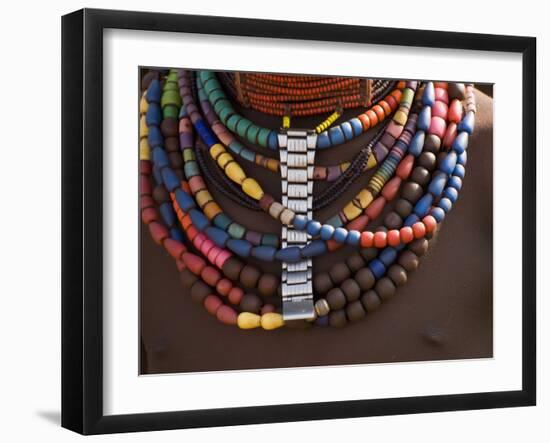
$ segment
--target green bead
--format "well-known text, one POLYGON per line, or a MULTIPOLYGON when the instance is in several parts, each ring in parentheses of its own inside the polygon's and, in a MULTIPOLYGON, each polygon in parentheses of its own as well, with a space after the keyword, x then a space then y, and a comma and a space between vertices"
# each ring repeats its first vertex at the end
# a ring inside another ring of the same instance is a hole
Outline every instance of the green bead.
POLYGON ((253 126, 250 126, 247 133, 247 137, 250 142, 256 144, 257 142, 258 132, 259 134, 260 129, 261 128, 256 125, 251 125, 253 126))
POLYGON ((178 92, 176 91, 166 91, 162 93, 161 102, 161 107, 163 108, 168 105, 173 105, 179 108, 180 107, 182 103, 181 98, 178 92))
POLYGON ((227 125, 227 122, 232 115, 234 115, 234 111, 233 109, 229 107, 225 107, 219 112, 217 112, 221 121, 226 125, 227 125))
POLYGON ((167 81, 163 89, 165 91, 180 91, 176 82, 169 82, 167 81))
POLYGON ((185 162, 194 161, 196 157, 195 158, 195 154, 192 149, 184 149, 183 152, 183 158, 185 162))
POLYGON ((236 128, 239 122, 242 118, 241 116, 234 114, 227 120, 227 121, 226 125, 230 131, 235 132, 236 130, 236 128))
POLYGON ((273 234, 264 234, 261 240, 261 244, 265 246, 269 246, 278 247, 279 245, 279 239, 277 235, 273 234))
POLYGON ((209 101, 210 101, 212 105, 214 105, 218 102, 217 101, 225 99, 226 97, 223 91, 217 90, 218 91, 214 91, 209 97, 209 101))
POLYGON ((270 130, 266 128, 261 128, 259 131, 257 138, 257 142, 260 146, 265 147, 267 147, 268 139, 269 133, 270 135, 270 130))
POLYGON ((401 100, 400 104, 403 105, 408 105, 409 108, 414 98, 414 91, 410 88, 405 88, 402 92, 401 100))
POLYGON ((230 236, 235 239, 239 239, 243 238, 246 232, 246 229, 242 226, 235 222, 234 222, 228 227, 227 231, 230 236))
POLYGON ((167 105, 163 110, 163 115, 164 119, 173 118, 173 119, 177 119, 179 118, 179 114, 178 107, 171 105, 167 105))
POLYGON ((245 138, 248 128, 252 125, 251 121, 245 118, 242 118, 237 125, 236 130, 237 134, 242 137, 245 138))

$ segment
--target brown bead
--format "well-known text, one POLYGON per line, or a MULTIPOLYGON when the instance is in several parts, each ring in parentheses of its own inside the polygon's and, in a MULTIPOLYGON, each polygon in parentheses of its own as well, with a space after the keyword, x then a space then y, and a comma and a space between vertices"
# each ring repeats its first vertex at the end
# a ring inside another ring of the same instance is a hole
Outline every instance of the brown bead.
POLYGON ((455 99, 464 100, 465 96, 465 87, 464 83, 448 83, 448 90, 449 99, 455 99))
POLYGON ((421 166, 416 166, 413 170, 411 174, 411 180, 417 183, 422 186, 426 186, 429 182, 431 178, 430 176, 430 172, 425 168, 421 166))
POLYGON ((398 215, 399 215, 403 218, 406 218, 412 212, 413 206, 409 201, 403 198, 399 198, 396 203, 394 209, 398 215))
POLYGON ((350 303, 346 306, 346 313, 347 317, 350 322, 354 322, 358 321, 362 319, 366 316, 366 312, 360 301, 357 300, 350 303))
POLYGON ((170 196, 168 192, 164 186, 158 186, 154 187, 153 193, 153 197, 154 199, 159 205, 166 202, 170 202, 170 196))
POLYGON ((166 139, 165 138, 164 144, 166 151, 171 152, 176 152, 181 154, 180 148, 179 141, 177 137, 170 137, 166 139))
POLYGON ((180 281, 182 285, 186 288, 190 288, 198 279, 199 278, 188 269, 186 268, 187 269, 183 269, 180 273, 180 281))
POLYGON ((158 79, 159 77, 159 72, 157 71, 149 70, 143 77, 141 81, 141 86, 142 90, 146 90, 149 86, 152 80, 154 79, 158 79))
POLYGON ((245 294, 242 298, 239 307, 243 312, 251 312, 257 314, 259 313, 263 303, 261 299, 257 295, 253 294, 245 294))
POLYGON ((360 253, 363 258, 367 263, 378 256, 378 249, 376 248, 365 248, 360 250, 360 253))
POLYGON ((183 166, 183 158, 181 154, 177 152, 170 152, 168 155, 170 162, 171 165, 173 169, 181 169, 183 166))
POLYGON ((384 277, 377 281, 375 286, 375 290, 380 298, 380 299, 385 301, 391 298, 395 295, 396 289, 395 285, 390 278, 384 277))
POLYGON ((328 292, 332 288, 335 286, 327 272, 314 276, 313 281, 313 285, 315 292, 322 295, 328 292))
POLYGON ((355 277, 356 282, 357 282, 361 289, 361 290, 366 291, 370 289, 374 286, 376 280, 371 270, 367 266, 358 271, 355 277))
POLYGON ((244 265, 240 260, 233 256, 224 262, 223 267, 222 265, 222 270, 225 276, 231 280, 236 281, 238 280, 242 269, 243 269, 244 265))
POLYGON ((370 290, 366 292, 361 296, 361 302, 364 308, 365 308, 367 312, 371 312, 377 309, 381 304, 382 303, 377 293, 374 290, 370 290))
POLYGON ((413 252, 409 250, 404 250, 400 255, 398 259, 398 264, 400 264, 406 271, 411 272, 417 269, 419 262, 418 257, 413 252))
POLYGON ((333 288, 327 293, 326 298, 331 310, 338 310, 342 308, 346 305, 346 298, 343 292, 340 288, 333 288))
POLYGON ((388 270, 387 274, 388 276, 393 282, 396 286, 400 286, 404 285, 407 281, 407 273, 405 269, 401 266, 399 265, 392 265, 388 270))
POLYGON ((197 280, 192 286, 190 291, 190 295, 193 300, 198 303, 203 303, 205 298, 212 293, 212 289, 201 280, 197 280))
POLYGON ((268 296, 275 294, 277 290, 279 283, 279 279, 275 276, 271 274, 263 274, 260 278, 258 282, 258 290, 261 295, 268 296))
POLYGON ((387 228, 391 230, 392 229, 397 229, 401 227, 403 223, 403 219, 394 211, 390 211, 386 216, 384 220, 384 223, 387 228))
POLYGON ((349 278, 342 283, 340 288, 343 292, 348 302, 351 302, 356 300, 360 297, 361 291, 360 287, 354 279, 349 278))
POLYGON ((178 127, 179 123, 176 119, 172 118, 166 118, 162 120, 160 127, 161 131, 165 138, 168 137, 178 137, 178 127))
POLYGON ((403 187, 401 196, 413 204, 417 202, 423 194, 423 190, 421 186, 414 182, 407 182, 403 187))
POLYGON ((342 327, 346 325, 347 324, 347 320, 345 310, 341 309, 336 311, 331 311, 329 314, 329 325, 333 327, 342 327))
POLYGON ((441 146, 441 140, 437 135, 433 134, 428 134, 425 139, 424 148, 425 151, 433 153, 437 153, 439 150, 441 146))
POLYGON ((261 275, 260 271, 254 267, 249 265, 245 265, 242 270, 239 276, 239 280, 245 287, 250 288, 255 288, 261 275))
POLYGON ((362 257, 359 253, 353 253, 346 259, 346 263, 351 272, 354 273, 358 271, 360 269, 365 266, 365 262, 362 257))
POLYGON ((339 284, 351 276, 351 272, 347 265, 341 262, 336 264, 330 269, 329 274, 331 279, 335 284, 339 284))
POLYGON ((376 232, 387 232, 388 230, 389 229, 385 226, 384 226, 381 225, 376 228, 376 232))
POLYGON ((413 252, 419 257, 423 256, 428 251, 429 243, 425 238, 420 238, 415 240, 408 245, 408 248, 413 252))
POLYGON ((419 166, 423 167, 431 171, 435 168, 437 163, 435 154, 431 152, 423 152, 418 158, 417 162, 419 166))

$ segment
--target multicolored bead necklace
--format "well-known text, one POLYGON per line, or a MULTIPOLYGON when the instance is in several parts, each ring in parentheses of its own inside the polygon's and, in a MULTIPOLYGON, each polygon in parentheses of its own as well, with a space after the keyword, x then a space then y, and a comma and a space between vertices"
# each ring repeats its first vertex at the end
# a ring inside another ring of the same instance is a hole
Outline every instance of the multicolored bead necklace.
POLYGON ((472 85, 425 83, 419 89, 413 106, 417 82, 402 83, 402 96, 406 97, 373 147, 379 167, 366 188, 339 213, 323 224, 294 212, 266 195, 255 180, 246 176, 237 162, 219 141, 209 125, 215 125, 216 121, 210 118, 205 121, 195 103, 188 73, 170 71, 162 88, 158 78, 150 81, 140 103, 140 202, 143 223, 147 224, 154 240, 165 248, 175 259, 182 276, 182 283, 190 289, 191 295, 222 322, 246 329, 260 326, 265 329, 302 324, 341 326, 349 321, 357 321, 395 293, 396 286, 406 283, 407 274, 418 266, 418 257, 426 252, 429 238, 456 201, 464 177, 468 139, 472 132, 475 118, 475 101, 472 85), (241 185, 244 194, 259 202, 259 206, 296 232, 305 231, 309 240, 302 246, 281 246, 278 236, 248 230, 228 217, 209 192, 196 159, 199 148, 192 129, 197 132, 215 162, 232 181, 241 185), (276 305, 280 279, 241 261, 237 256, 281 261, 289 266, 334 249, 343 244, 354 245, 360 249, 328 272, 313 276, 314 315, 304 322, 288 321, 276 305), (384 220, 385 227, 373 232, 365 229, 369 222, 377 219, 386 203, 396 198, 401 189, 401 196, 384 220), (152 177, 157 185, 153 188, 152 177))

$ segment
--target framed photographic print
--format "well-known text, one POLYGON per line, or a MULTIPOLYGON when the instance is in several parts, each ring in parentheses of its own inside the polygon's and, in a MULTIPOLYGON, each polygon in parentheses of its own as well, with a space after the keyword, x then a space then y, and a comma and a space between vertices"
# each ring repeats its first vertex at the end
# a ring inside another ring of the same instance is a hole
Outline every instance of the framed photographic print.
POLYGON ((535 405, 535 308, 535 194, 535 38, 230 18, 84 9, 63 17, 62 43, 63 61, 63 249, 62 426, 84 434, 91 434, 535 405))

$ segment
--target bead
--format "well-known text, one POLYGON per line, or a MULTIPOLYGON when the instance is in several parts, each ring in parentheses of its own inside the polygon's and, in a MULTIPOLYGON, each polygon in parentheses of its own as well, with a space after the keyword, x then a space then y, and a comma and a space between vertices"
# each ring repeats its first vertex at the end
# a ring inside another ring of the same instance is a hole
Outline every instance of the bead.
POLYGON ((250 255, 252 248, 252 244, 245 240, 231 238, 226 242, 227 248, 234 252, 238 255, 242 257, 247 257, 250 255))
POLYGON ((340 262, 336 264, 331 268, 329 272, 330 278, 333 283, 337 285, 341 283, 345 280, 350 277, 350 270, 345 263, 340 262))
POLYGON ((466 113, 466 114, 459 124, 458 127, 458 131, 463 131, 470 135, 473 133, 475 124, 475 114, 472 110, 466 113))
POLYGON ((447 183, 447 175, 439 171, 434 174, 431 182, 428 187, 428 191, 435 197, 439 197, 443 191, 444 188, 447 183))
POLYGON ((366 292, 361 296, 361 302, 366 311, 369 312, 375 311, 381 304, 381 300, 375 290, 370 290, 366 292))
POLYGON ((261 326, 261 317, 256 314, 245 312, 243 312, 238 315, 237 322, 238 327, 242 329, 251 329, 256 328, 261 326))
POLYGON ((409 226, 405 226, 400 229, 400 235, 401 243, 405 244, 411 242, 414 238, 414 234, 413 229, 409 226))
POLYGON ((327 250, 327 245, 324 241, 320 240, 314 240, 301 249, 301 256, 305 258, 318 256, 324 254, 327 250))
POLYGON ((429 129, 431 121, 431 108, 427 106, 425 106, 421 111, 419 114, 417 122, 417 128, 422 131, 427 132, 429 129))
POLYGON ((445 213, 444 210, 438 207, 433 207, 430 213, 436 220, 439 223, 443 221, 445 217, 445 213))
POLYGON ((459 177, 455 176, 451 176, 448 181, 447 183, 449 187, 455 188, 459 192, 462 186, 462 181, 459 177))
POLYGON ((335 228, 329 224, 325 224, 321 226, 320 235, 321 239, 326 241, 332 238, 333 234, 334 234, 335 228))
POLYGON ((321 224, 317 221, 310 220, 307 224, 306 228, 306 232, 310 235, 313 236, 317 236, 319 233, 321 229, 321 224))
POLYGON ((454 140, 452 145, 451 148, 456 151, 458 155, 462 154, 467 148, 468 146, 468 142, 469 136, 467 132, 463 131, 464 132, 459 132, 455 139, 454 140))
POLYGON ((279 217, 279 219, 283 225, 289 226, 292 225, 292 222, 295 217, 295 213, 291 210, 287 208, 284 208, 279 217))
POLYGON ((446 129, 446 121, 442 118, 437 116, 433 116, 431 120, 430 125, 428 132, 430 134, 432 134, 436 136, 440 139, 444 137, 446 129))
POLYGON ((432 82, 428 82, 425 86, 423 95, 422 96, 422 103, 426 106, 432 106, 434 105, 435 97, 435 92, 434 85, 432 82))
POLYGON ((243 186, 246 176, 239 164, 233 161, 225 166, 224 171, 229 178, 233 181, 243 186))
POLYGON ((462 104, 460 100, 455 99, 451 103, 450 107, 449 108, 448 118, 450 122, 457 124, 461 121, 463 114, 463 109, 462 104))
POLYGON ((347 235, 347 230, 343 228, 339 227, 337 228, 336 228, 334 233, 333 238, 336 242, 340 243, 344 243, 346 239, 347 235))
POLYGON ((394 247, 399 245, 401 241, 400 236, 399 230, 397 229, 393 229, 387 232, 387 242, 389 246, 394 247))
POLYGON ((149 226, 150 233, 153 239, 158 245, 162 245, 163 241, 169 237, 169 232, 167 228, 163 225, 157 222, 153 221, 154 222, 149 223, 148 228, 149 226))
POLYGON ((326 299, 332 311, 333 310, 337 310, 343 308, 346 304, 346 298, 343 291, 339 288, 336 287, 331 289, 326 295, 326 299))
POLYGON ((421 153, 424 145, 425 139, 425 132, 423 131, 418 131, 414 136, 409 145, 408 152, 415 157, 418 157, 421 153))
POLYGON ((345 310, 347 318, 351 322, 355 322, 360 320, 364 318, 366 314, 365 310, 359 300, 357 300, 352 302, 347 305, 345 310))
POLYGON ((280 261, 289 262, 295 262, 299 261, 302 257, 300 248, 296 246, 291 246, 279 250, 276 254, 276 259, 280 261))
POLYGON ((352 273, 355 273, 360 269, 365 266, 365 262, 361 256, 361 255, 357 253, 352 253, 354 254, 349 255, 347 259, 346 258, 346 263, 348 267, 352 273))
POLYGON ((432 204, 433 200, 433 196, 430 194, 425 194, 415 205, 413 211, 414 209, 414 213, 421 217, 427 214, 432 204))
MULTIPOLYGON (((387 214, 384 220, 384 221, 385 226, 389 229, 388 236, 391 231, 391 230, 395 230, 401 227, 403 223, 403 219, 396 212, 392 211, 387 214)), ((390 243, 390 239, 388 237, 388 244, 390 243)))
POLYGON ((355 280, 360 287, 362 291, 366 291, 370 289, 374 286, 375 282, 375 277, 371 270, 367 267, 366 267, 359 270, 355 276, 355 280))
POLYGON ((432 134, 428 134, 426 137, 424 145, 424 151, 433 153, 437 153, 439 150, 441 146, 441 139, 438 135, 432 134))
POLYGON ((410 250, 418 256, 422 256, 426 254, 428 250, 429 244, 428 240, 424 238, 419 238, 410 243, 408 247, 409 249, 410 250))
POLYGON ((279 283, 279 279, 275 276, 271 274, 262 274, 258 282, 258 290, 261 295, 267 296, 275 294, 277 290, 279 283))
POLYGON ((458 197, 458 191, 454 188, 450 187, 446 187, 443 192, 442 195, 443 197, 447 198, 453 203, 455 203, 457 201, 458 197))
MULTIPOLYGON (((353 246, 357 246, 359 244, 361 232, 354 230, 349 230, 348 233, 346 240, 346 243, 353 246)), ((324 242, 320 244, 324 245, 324 242)))
POLYGON ((437 223, 434 217, 430 215, 426 215, 422 220, 426 228, 426 232, 429 233, 434 231, 437 225, 437 223))
POLYGON ((234 286, 229 292, 228 297, 229 301, 234 305, 238 305, 242 299, 244 295, 244 291, 240 288, 236 286, 234 286))
POLYGON ((428 184, 431 178, 430 173, 427 169, 421 166, 417 166, 413 171, 410 179, 414 182, 418 183, 420 186, 424 186, 428 184))
POLYGON ((380 278, 385 274, 386 270, 385 266, 384 265, 381 261, 377 259, 373 259, 369 264, 368 267, 372 272, 376 279, 380 278))
POLYGON ((264 330, 273 330, 281 327, 284 325, 284 321, 282 315, 277 313, 266 313, 261 316, 261 325, 264 330))
POLYGON ((193 300, 198 303, 202 304, 207 296, 211 294, 211 288, 203 282, 201 280, 197 280, 193 285, 190 290, 190 295, 193 300))
POLYGON ((382 301, 386 301, 393 297, 396 291, 396 287, 392 280, 388 277, 384 277, 377 281, 374 289, 382 301))
MULTIPOLYGON (((407 216, 411 213, 413 205, 407 200, 403 198, 399 198, 396 203, 394 208, 396 213, 400 216, 405 217, 407 216)), ((413 173, 414 175, 414 170, 413 173)))
POLYGON ((416 183, 412 182, 407 182, 403 187, 401 196, 405 199, 414 204, 421 197, 423 193, 422 187, 416 183))
POLYGON ((438 206, 442 209, 447 213, 452 209, 452 203, 449 199, 445 198, 441 198, 438 203, 438 206))
POLYGON ((275 255, 277 251, 278 250, 274 247, 270 246, 257 246, 252 249, 251 254, 254 257, 266 262, 272 261, 275 259, 275 255))
POLYGON ((424 224, 421 222, 417 222, 412 225, 412 227, 415 239, 416 238, 421 238, 425 236, 426 232, 424 224))
POLYGON ((464 100, 466 91, 464 83, 456 83, 452 82, 448 84, 448 94, 451 99, 456 99, 460 102, 462 100, 464 100))
POLYGON ((221 322, 228 325, 237 325, 237 320, 238 316, 234 309, 228 306, 222 305, 217 309, 216 314, 217 319, 221 322))
POLYGON ((365 231, 361 233, 360 238, 360 246, 363 248, 369 248, 373 246, 374 237, 374 233, 370 231, 365 231))
POLYGON ((358 299, 361 293, 361 290, 358 284, 355 280, 350 278, 346 280, 342 283, 340 287, 344 294, 348 302, 350 302, 358 299))
POLYGON ((307 224, 308 224, 308 218, 303 215, 296 215, 296 216, 293 221, 293 226, 298 230, 303 230, 305 229, 307 224))
POLYGON ((402 179, 402 180, 406 180, 409 177, 414 166, 414 156, 410 154, 409 154, 400 162, 395 172, 396 176, 402 179))
POLYGON ((446 174, 449 175, 452 173, 456 165, 457 159, 457 153, 454 151, 450 151, 443 159, 440 163, 439 165, 439 169, 446 174))
POLYGON ((239 276, 239 280, 245 287, 252 288, 256 287, 258 281, 261 275, 258 269, 249 265, 245 265, 242 270, 239 276))
POLYGON ((433 171, 435 168, 437 164, 437 160, 435 154, 431 152, 424 152, 419 156, 417 164, 422 167, 426 168, 429 171, 433 171))
POLYGON ((374 234, 373 245, 378 248, 382 248, 386 246, 387 244, 387 234, 384 232, 379 231, 374 234))
POLYGON ((381 193, 384 198, 388 201, 394 200, 393 199, 399 190, 402 180, 400 177, 394 177, 390 180, 389 180, 383 188, 381 193))
POLYGON ((242 298, 240 302, 239 307, 242 311, 258 314, 262 305, 262 300, 257 296, 253 294, 245 294, 242 298))
POLYGON ((392 281, 395 285, 396 286, 403 286, 407 281, 407 273, 403 267, 399 265, 391 265, 393 266, 389 267, 387 275, 392 281))
POLYGON ((207 311, 209 313, 212 315, 216 315, 217 311, 223 304, 223 303, 220 298, 216 296, 211 294, 211 295, 206 296, 203 302, 203 304, 207 311))
POLYGON ((234 257, 231 257, 227 260, 226 260, 222 268, 223 273, 230 279, 234 281, 238 280, 240 272, 244 266, 244 264, 234 257))
POLYGON ((335 311, 331 311, 328 316, 329 320, 329 325, 333 327, 342 327, 346 325, 347 324, 347 320, 345 312, 345 310, 341 309, 342 310, 335 311))
POLYGON ((263 192, 259 184, 252 178, 247 178, 242 181, 242 188, 245 193, 251 197, 257 200, 260 200, 263 195, 263 192))
POLYGON ((402 266, 406 271, 411 272, 417 269, 419 262, 418 257, 412 251, 406 250, 401 253, 398 260, 398 264, 402 266))
POLYGON ((368 217, 371 220, 375 220, 381 213, 386 203, 386 199, 383 197, 378 197, 369 205, 365 211, 365 213, 368 217))
POLYGON ((323 316, 327 315, 330 311, 330 307, 326 299, 320 299, 315 302, 314 308, 318 316, 323 316))

